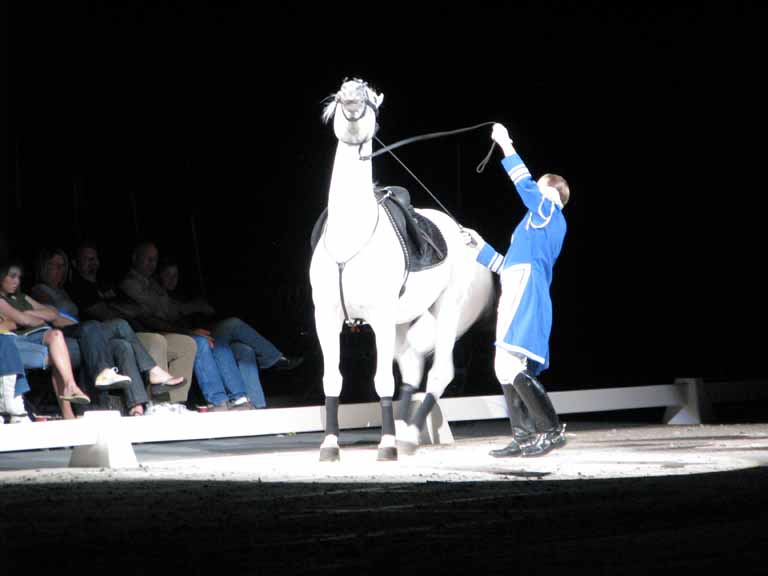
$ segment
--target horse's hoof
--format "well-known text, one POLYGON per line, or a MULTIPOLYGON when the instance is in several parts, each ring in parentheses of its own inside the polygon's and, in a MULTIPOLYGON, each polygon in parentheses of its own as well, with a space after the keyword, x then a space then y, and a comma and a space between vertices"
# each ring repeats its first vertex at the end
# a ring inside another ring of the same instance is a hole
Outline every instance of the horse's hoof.
POLYGON ((393 446, 388 446, 386 447, 382 447, 378 449, 377 461, 398 461, 398 451, 397 447, 393 446))
POLYGON ((419 429, 414 425, 409 425, 407 428, 401 431, 397 438, 397 445, 406 455, 411 455, 415 453, 419 444, 419 429))
POLYGON ((319 462, 336 462, 340 461, 340 451, 338 447, 323 447, 320 449, 319 462))
POLYGON ((407 455, 411 455, 415 454, 418 448, 418 444, 408 441, 398 440, 398 447, 403 453, 407 455))

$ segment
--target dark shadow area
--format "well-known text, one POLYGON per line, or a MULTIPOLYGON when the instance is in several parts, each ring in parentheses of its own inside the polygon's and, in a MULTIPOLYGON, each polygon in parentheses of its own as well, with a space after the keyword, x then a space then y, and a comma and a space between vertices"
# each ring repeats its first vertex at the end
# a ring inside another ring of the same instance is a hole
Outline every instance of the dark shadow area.
POLYGON ((764 567, 762 553, 768 541, 761 514, 766 505, 767 469, 757 469, 689 476, 564 482, 529 479, 516 482, 389 484, 291 484, 165 481, 99 482, 3 486, 6 503, 0 520, 6 569, 21 569, 33 559, 39 569, 76 570, 80 573, 155 573, 173 568, 196 574, 216 569, 241 573, 298 574, 379 573, 383 564, 404 573, 432 571, 438 562, 447 573, 456 573, 453 567, 470 565, 486 575, 514 572, 647 574, 653 571, 727 569, 739 574, 756 574, 764 567))

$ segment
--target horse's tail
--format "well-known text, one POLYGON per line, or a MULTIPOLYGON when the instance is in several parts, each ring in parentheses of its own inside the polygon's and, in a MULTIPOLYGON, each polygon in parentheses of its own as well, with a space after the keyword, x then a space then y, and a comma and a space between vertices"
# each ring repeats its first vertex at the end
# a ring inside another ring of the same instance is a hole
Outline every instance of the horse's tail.
POLYGON ((467 332, 470 328, 495 330, 495 318, 500 292, 496 275, 486 268, 477 264, 474 276, 468 287, 468 292, 465 296, 460 315, 457 333, 457 339, 467 332))

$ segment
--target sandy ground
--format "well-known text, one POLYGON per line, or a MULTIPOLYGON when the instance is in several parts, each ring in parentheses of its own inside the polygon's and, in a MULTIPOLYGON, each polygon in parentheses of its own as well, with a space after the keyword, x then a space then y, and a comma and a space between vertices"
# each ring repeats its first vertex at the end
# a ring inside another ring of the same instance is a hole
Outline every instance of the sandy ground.
POLYGON ((543 458, 497 460, 487 455, 488 450, 506 444, 506 422, 497 421, 454 426, 455 444, 429 447, 393 463, 375 462, 378 429, 342 433, 342 463, 317 463, 318 434, 140 445, 135 448, 141 467, 133 470, 67 469, 68 449, 0 455, 0 488, 4 497, 0 522, 0 569, 29 567, 134 574, 167 572, 170 567, 197 574, 224 567, 229 574, 409 573, 430 570, 472 574, 576 572, 634 574, 726 567, 739 574, 766 573, 765 552, 768 541, 768 424, 682 426, 569 424, 568 446, 543 458))

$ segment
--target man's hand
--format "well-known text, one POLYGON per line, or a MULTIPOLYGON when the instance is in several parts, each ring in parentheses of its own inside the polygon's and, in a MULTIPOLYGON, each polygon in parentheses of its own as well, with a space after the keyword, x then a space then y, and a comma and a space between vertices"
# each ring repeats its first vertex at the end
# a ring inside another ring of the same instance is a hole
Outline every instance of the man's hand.
POLYGON ((492 128, 492 138, 500 147, 505 156, 509 156, 515 153, 511 138, 510 137, 507 128, 501 124, 495 123, 492 128))
POLYGON ((485 242, 481 235, 472 229, 463 227, 460 232, 462 239, 466 245, 473 249, 480 250, 484 246, 485 242))

